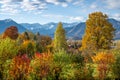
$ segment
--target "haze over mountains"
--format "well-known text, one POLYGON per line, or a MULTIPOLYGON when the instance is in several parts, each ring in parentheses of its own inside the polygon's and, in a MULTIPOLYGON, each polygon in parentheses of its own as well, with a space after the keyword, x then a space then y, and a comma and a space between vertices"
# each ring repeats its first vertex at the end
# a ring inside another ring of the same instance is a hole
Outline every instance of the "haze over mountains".
MULTIPOLYGON (((51 22, 51 23, 44 24, 42 25, 38 23, 28 24, 30 23, 18 23, 14 21, 11 19, 7 19, 3 20, 0 20, 0 33, 3 33, 6 28, 10 26, 16 26, 18 29, 20 33, 21 33, 28 30, 29 31, 33 32, 34 33, 38 32, 43 35, 48 35, 52 37, 54 36, 54 32, 56 28, 58 23, 51 22)), ((76 39, 81 39, 84 33, 85 29, 85 22, 81 22, 77 23, 79 22, 71 23, 64 23, 63 21, 63 26, 66 31, 67 38, 76 39)), ((114 19, 108 19, 109 22, 113 24, 113 25, 116 30, 115 34, 115 36, 116 34, 115 39, 120 39, 120 21, 118 21, 114 19)))

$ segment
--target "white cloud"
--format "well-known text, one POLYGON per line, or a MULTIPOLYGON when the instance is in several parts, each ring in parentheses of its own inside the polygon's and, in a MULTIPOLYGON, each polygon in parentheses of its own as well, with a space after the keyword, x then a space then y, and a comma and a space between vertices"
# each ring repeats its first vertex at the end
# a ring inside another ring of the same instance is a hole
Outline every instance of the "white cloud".
POLYGON ((24 0, 10 0, 13 2, 22 2, 24 0))
POLYGON ((68 2, 69 3, 73 0, 46 0, 47 3, 50 3, 56 5, 61 5, 63 7, 67 7, 68 6, 68 2))
MULTIPOLYGON (((47 6, 47 4, 51 4, 55 5, 59 6, 58 5, 63 7, 67 7, 72 4, 73 5, 75 6, 78 5, 85 9, 87 9, 89 7, 91 9, 95 9, 93 10, 97 9, 96 10, 100 9, 101 11, 101 6, 97 5, 99 4, 98 2, 100 1, 93 1, 93 3, 91 4, 87 4, 87 8, 86 5, 84 3, 85 0, 0 0, 0 12, 3 13, 11 13, 15 14, 21 12, 21 11, 32 12, 34 13, 37 12, 36 14, 40 13, 50 7, 47 6)), ((104 7, 105 6, 110 9, 120 9, 120 0, 104 0, 103 2, 106 4, 102 6, 104 7)))
POLYGON ((55 19, 53 18, 61 19, 65 17, 62 15, 58 15, 50 14, 46 14, 41 16, 48 18, 52 18, 55 19))
POLYGON ((107 4, 106 7, 110 9, 117 9, 115 8, 120 9, 120 0, 104 0, 105 4, 107 4))
POLYGON ((97 5, 93 3, 93 4, 90 5, 90 8, 95 9, 97 8, 97 5))
POLYGON ((79 5, 83 4, 83 0, 75 0, 77 1, 73 2, 73 5, 79 5))
POLYGON ((78 16, 76 17, 70 17, 68 18, 72 21, 83 21, 85 19, 82 17, 78 16))
POLYGON ((116 20, 120 20, 120 13, 116 13, 114 14, 109 17, 116 19, 116 20))
POLYGON ((79 16, 66 16, 60 15, 48 14, 44 14, 46 15, 41 15, 44 17, 50 19, 54 19, 54 18, 59 20, 60 21, 65 20, 63 19, 67 19, 67 21, 74 22, 83 21, 85 19, 83 17, 79 16))
POLYGON ((51 3, 57 5, 60 3, 56 0, 46 0, 47 3, 51 3))
POLYGON ((29 11, 27 12, 32 11, 30 12, 35 11, 38 13, 41 13, 41 11, 47 8, 46 5, 47 4, 40 1, 36 0, 29 1, 31 0, 0 0, 0 6, 1 4, 0 8, 0 12, 3 13, 13 14, 18 13, 22 11, 29 11))
POLYGON ((27 0, 23 0, 23 2, 21 4, 22 7, 21 8, 26 11, 28 11, 41 10, 46 9, 46 3, 42 3, 42 2, 36 0, 32 1, 27 0))
POLYGON ((64 2, 65 3, 61 3, 62 5, 62 7, 67 7, 68 5, 68 4, 64 2))
POLYGON ((18 7, 20 6, 17 4, 15 4, 10 1, 12 0, 2 0, 1 2, 0 0, 0 4, 2 4, 0 8, 0 12, 2 13, 9 14, 15 14, 19 12, 18 7))
POLYGON ((11 0, 1 0, 0 3, 5 4, 11 3, 11 0))
POLYGON ((28 0, 24 0, 21 4, 21 8, 26 11, 30 11, 35 9, 35 6, 31 4, 33 3, 28 0))
POLYGON ((59 5, 63 7, 67 7, 69 5, 67 4, 73 1, 71 0, 0 0, 0 12, 6 13, 5 12, 13 13, 17 13, 22 11, 35 12, 40 13, 44 10, 47 9, 47 4, 50 4, 59 5))
POLYGON ((120 13, 117 13, 113 16, 120 18, 120 13))

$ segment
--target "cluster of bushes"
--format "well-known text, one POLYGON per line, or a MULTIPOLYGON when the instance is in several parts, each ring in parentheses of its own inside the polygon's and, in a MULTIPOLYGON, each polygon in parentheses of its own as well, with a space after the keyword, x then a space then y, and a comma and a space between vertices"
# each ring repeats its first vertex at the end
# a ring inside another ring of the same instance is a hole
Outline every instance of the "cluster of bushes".
POLYGON ((72 79, 76 79, 75 72, 77 73, 79 68, 80 70, 84 64, 84 60, 83 56, 76 54, 68 54, 66 51, 62 50, 61 50, 57 52, 46 52, 42 53, 34 51, 35 46, 34 48, 35 43, 30 42, 32 41, 26 42, 26 41, 21 44, 17 44, 20 42, 17 40, 11 40, 10 38, 0 39, 0 79, 3 80, 39 80, 44 79, 51 80, 72 79), (30 50, 28 47, 29 45, 33 47, 30 50), (31 45, 29 44, 27 43, 31 43, 31 45), (26 51, 22 50, 25 49, 26 51), (23 52, 25 53, 22 53, 23 52))
MULTIPOLYGON (((55 80, 78 79, 82 79, 82 77, 77 77, 79 70, 82 70, 84 66, 84 57, 79 53, 71 52, 71 53, 67 51, 67 46, 65 51, 62 47, 59 51, 59 49, 55 50, 53 49, 54 47, 52 41, 52 40, 49 36, 45 36, 38 34, 40 33, 34 34, 30 32, 25 32, 21 34, 18 34, 17 29, 15 26, 11 26, 3 33, 0 39, 0 79, 3 80, 45 80, 55 80), (14 35, 11 34, 15 32, 15 39, 14 37, 13 39, 14 35)), ((84 73, 80 73, 80 75, 84 75, 84 73)))
POLYGON ((116 79, 120 79, 120 49, 118 44, 117 47, 113 49, 111 49, 111 47, 113 36, 114 29, 111 24, 107 22, 107 16, 102 14, 101 12, 96 12, 90 15, 89 14, 89 19, 87 21, 87 25, 86 32, 83 38, 81 43, 79 42, 66 42, 65 33, 65 31, 62 26, 62 23, 59 23, 57 28, 55 32, 55 36, 53 41, 49 36, 45 36, 38 34, 40 33, 34 34, 30 32, 25 32, 21 34, 18 34, 18 29, 14 26, 9 27, 3 34, 0 38, 0 80, 104 80, 108 79, 109 80, 116 79), (90 27, 90 24, 100 24, 96 26, 92 25, 94 27, 90 27), (93 23, 94 20, 96 20, 96 23, 93 23), (108 32, 107 29, 111 29, 108 32), (69 44, 71 45, 73 46, 69 46, 69 44))
POLYGON ((35 43, 31 42, 30 40, 27 42, 26 41, 21 44, 20 45, 18 40, 11 40, 10 38, 0 39, 0 79, 3 80, 80 80, 87 79, 85 80, 96 79, 119 79, 120 74, 119 69, 120 71, 120 64, 119 66, 120 60, 120 51, 118 48, 116 49, 105 51, 103 50, 95 53, 89 57, 85 55, 84 55, 80 52, 76 53, 71 52, 71 53, 64 50, 54 51, 56 52, 46 51, 41 53, 34 48, 35 43), (30 45, 30 44, 27 43, 32 43, 31 44, 31 48, 32 49, 25 47, 30 45))

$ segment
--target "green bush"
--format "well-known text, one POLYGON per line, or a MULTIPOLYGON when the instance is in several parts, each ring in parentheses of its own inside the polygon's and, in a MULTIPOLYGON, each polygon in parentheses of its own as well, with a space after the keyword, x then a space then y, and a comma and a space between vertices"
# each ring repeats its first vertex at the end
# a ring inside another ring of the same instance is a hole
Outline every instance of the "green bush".
POLYGON ((113 77, 117 79, 120 79, 120 50, 114 50, 113 52, 115 55, 115 63, 113 64, 112 71, 114 75, 113 77))
POLYGON ((4 39, 1 39, 0 42, 0 61, 5 61, 5 60, 13 58, 18 52, 19 48, 17 45, 16 41, 14 41, 8 38, 4 39))
POLYGON ((72 61, 72 63, 75 63, 81 66, 84 66, 84 57, 80 54, 82 53, 74 53, 76 54, 71 54, 72 59, 71 57, 72 61))
POLYGON ((6 71, 8 71, 9 67, 9 62, 10 64, 9 60, 10 60, 15 56, 17 55, 19 48, 16 42, 16 41, 9 39, 11 38, 6 38, 4 39, 0 39, 0 77, 1 75, 0 79, 2 80, 5 79, 6 74, 7 72, 6 71), (7 69, 8 70, 6 70, 6 69, 7 69))
MULTIPOLYGON (((68 75, 67 74, 71 73, 67 70, 69 70, 69 68, 67 68, 67 66, 71 64, 72 60, 71 59, 71 55, 66 53, 67 52, 63 50, 59 50, 59 51, 54 53, 53 56, 54 64, 53 75, 54 79, 58 79, 56 80, 61 79, 63 76, 63 78, 66 79, 66 78, 68 76, 68 75), (66 74, 67 75, 66 77, 64 75, 64 78, 63 75, 64 74, 66 74), (62 76, 61 78, 60 76, 61 76, 62 76), (68 72, 65 72, 66 71, 68 72)), ((70 67, 71 66, 69 66, 69 67, 70 67)))
POLYGON ((65 65, 71 63, 72 59, 71 61, 71 57, 70 54, 67 54, 66 51, 62 50, 58 50, 60 51, 54 53, 53 58, 54 56, 54 62, 60 65, 65 65))
POLYGON ((67 64, 69 65, 64 65, 63 69, 62 67, 62 72, 60 74, 60 79, 63 80, 76 80, 75 74, 76 68, 73 68, 75 67, 71 64, 67 64))

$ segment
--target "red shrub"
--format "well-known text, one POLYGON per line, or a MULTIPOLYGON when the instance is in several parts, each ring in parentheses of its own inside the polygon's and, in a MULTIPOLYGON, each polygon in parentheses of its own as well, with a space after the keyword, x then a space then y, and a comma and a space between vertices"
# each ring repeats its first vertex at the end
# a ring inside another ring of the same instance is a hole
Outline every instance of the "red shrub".
POLYGON ((31 69, 30 64, 30 60, 26 54, 22 54, 24 55, 19 55, 14 58, 13 58, 10 71, 10 75, 13 79, 18 80, 22 80, 26 79, 31 69))

